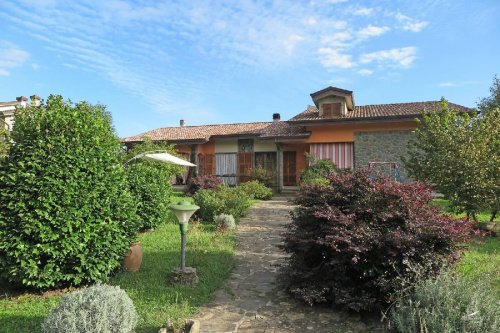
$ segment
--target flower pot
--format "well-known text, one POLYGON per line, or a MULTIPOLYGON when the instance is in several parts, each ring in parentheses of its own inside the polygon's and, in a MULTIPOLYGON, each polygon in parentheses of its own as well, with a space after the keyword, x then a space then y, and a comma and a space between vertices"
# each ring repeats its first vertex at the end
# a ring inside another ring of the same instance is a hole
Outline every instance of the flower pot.
POLYGON ((129 272, 134 272, 139 271, 140 268, 142 263, 143 256, 141 244, 140 242, 136 242, 136 243, 131 244, 129 250, 125 256, 124 259, 124 269, 129 272))

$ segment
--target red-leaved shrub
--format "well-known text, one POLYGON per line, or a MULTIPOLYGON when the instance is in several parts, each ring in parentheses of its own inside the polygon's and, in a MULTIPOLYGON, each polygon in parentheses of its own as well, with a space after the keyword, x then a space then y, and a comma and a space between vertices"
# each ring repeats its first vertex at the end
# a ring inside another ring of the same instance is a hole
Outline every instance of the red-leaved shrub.
POLYGON ((218 177, 214 175, 205 175, 203 176, 199 176, 192 178, 186 189, 186 194, 191 195, 195 194, 198 190, 205 189, 214 189, 219 186, 223 184, 223 181, 218 177))
POLYGON ((403 288, 403 281, 414 281, 416 271, 430 275, 436 274, 445 262, 455 262, 460 256, 461 245, 472 233, 471 224, 463 219, 458 220, 442 215, 438 208, 430 205, 431 195, 429 188, 421 183, 398 183, 383 177, 371 179, 368 171, 359 169, 354 171, 344 171, 328 176, 330 186, 304 186, 295 202, 299 205, 292 214, 293 221, 283 236, 284 250, 291 255, 282 271, 288 290, 296 297, 309 303, 328 303, 352 310, 380 310, 392 301, 392 296, 403 288))

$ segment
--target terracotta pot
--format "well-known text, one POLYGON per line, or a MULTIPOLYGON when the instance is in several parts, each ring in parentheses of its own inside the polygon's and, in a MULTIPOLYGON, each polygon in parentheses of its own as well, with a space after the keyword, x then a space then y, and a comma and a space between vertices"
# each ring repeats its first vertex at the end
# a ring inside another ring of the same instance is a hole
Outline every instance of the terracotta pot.
POLYGON ((142 263, 143 256, 141 244, 140 242, 136 242, 136 243, 131 244, 129 250, 125 256, 124 259, 124 269, 129 272, 134 272, 139 271, 140 268, 142 263))

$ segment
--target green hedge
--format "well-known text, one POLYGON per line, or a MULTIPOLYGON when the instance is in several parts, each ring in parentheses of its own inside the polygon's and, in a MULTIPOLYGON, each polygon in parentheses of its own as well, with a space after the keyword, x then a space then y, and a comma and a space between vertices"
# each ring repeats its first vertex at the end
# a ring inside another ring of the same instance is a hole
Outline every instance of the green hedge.
POLYGON ((121 145, 112 128, 110 116, 102 106, 92 106, 84 102, 74 105, 58 96, 50 96, 44 105, 16 110, 16 120, 12 133, 13 144, 9 156, 0 163, 0 274, 13 284, 41 288, 59 287, 89 283, 106 279, 110 273, 118 267, 136 233, 137 221, 134 204, 128 189, 126 178, 119 156, 121 145))
MULTIPOLYGON (((177 174, 182 173, 182 167, 170 163, 166 163, 137 159, 126 164, 126 172, 131 193, 137 204, 137 213, 140 218, 140 230, 154 229, 160 224, 170 220, 169 205, 173 192, 170 180, 177 174)), ((149 138, 145 138, 143 143, 137 145, 130 149, 123 160, 129 161, 132 158, 144 152, 160 150, 175 154, 172 145, 154 143, 149 138)))

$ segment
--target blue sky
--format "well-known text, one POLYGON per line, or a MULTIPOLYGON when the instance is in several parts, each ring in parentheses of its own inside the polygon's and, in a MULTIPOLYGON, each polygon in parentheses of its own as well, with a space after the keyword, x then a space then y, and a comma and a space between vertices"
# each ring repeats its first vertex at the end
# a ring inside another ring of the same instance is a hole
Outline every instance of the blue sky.
POLYGON ((15 96, 37 94, 45 99, 51 92, 76 101, 84 100, 107 105, 112 114, 118 135, 125 136, 160 127, 177 125, 182 117, 189 125, 271 120, 272 113, 279 112, 285 120, 304 110, 311 101, 309 94, 330 85, 354 91, 357 105, 432 100, 444 97, 456 103, 473 107, 479 98, 487 96, 494 75, 500 73, 500 1, 438 1, 350 1, 346 0, 302 1, 154 1, 90 0, 84 1, 60 0, 1 0, 0 5, 0 101, 14 100, 15 96))

